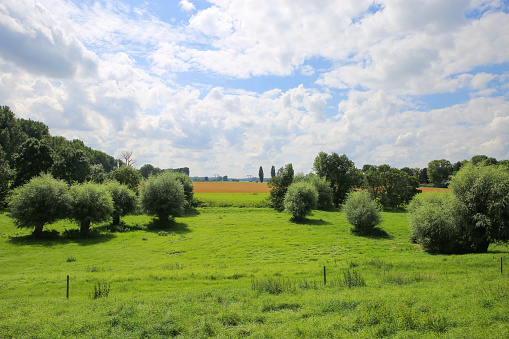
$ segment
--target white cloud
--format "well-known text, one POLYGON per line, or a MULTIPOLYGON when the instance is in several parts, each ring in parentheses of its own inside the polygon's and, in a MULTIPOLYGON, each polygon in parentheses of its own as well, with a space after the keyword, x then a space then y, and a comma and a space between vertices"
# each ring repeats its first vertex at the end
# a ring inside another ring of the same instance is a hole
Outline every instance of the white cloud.
POLYGON ((187 0, 181 0, 179 3, 179 4, 184 11, 187 12, 191 12, 195 10, 195 8, 194 4, 187 0))
POLYGON ((509 158, 507 75, 484 67, 509 63, 509 16, 500 11, 501 2, 429 1, 281 1, 277 2, 216 0, 207 8, 197 10, 191 2, 183 0, 174 8, 194 13, 186 22, 164 22, 146 9, 109 1, 77 2, 54 0, 20 2, 8 0, 0 3, 0 104, 9 105, 17 115, 45 122, 53 134, 82 139, 89 145, 115 155, 121 150, 132 149, 139 164, 150 163, 160 167, 190 167, 193 175, 221 174, 240 176, 257 170, 259 165, 280 167, 291 160, 298 171, 308 172, 319 151, 346 153, 359 167, 366 163, 399 166, 424 166, 433 159, 447 158, 454 162, 482 153, 499 158, 509 158), (446 103, 441 109, 424 110, 420 95, 454 93, 460 90, 467 92, 461 102, 446 103), (278 86, 266 81, 263 88, 243 89, 243 81, 265 82, 265 75, 279 76, 278 86), (481 13, 468 19, 464 14, 483 6, 481 13), (303 79, 318 79, 316 84, 300 83, 303 79), (300 72, 299 82, 291 77, 300 72), (317 60, 325 60, 326 69, 317 60))

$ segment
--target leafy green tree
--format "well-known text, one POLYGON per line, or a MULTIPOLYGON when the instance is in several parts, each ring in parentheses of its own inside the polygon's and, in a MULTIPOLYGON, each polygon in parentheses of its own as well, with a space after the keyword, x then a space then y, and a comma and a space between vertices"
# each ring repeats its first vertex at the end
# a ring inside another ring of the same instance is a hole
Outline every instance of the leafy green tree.
POLYGON ((5 153, 5 159, 9 162, 11 162, 13 156, 18 150, 21 144, 26 141, 27 137, 23 132, 14 114, 8 106, 0 106, 0 145, 5 153))
POLYGON ((272 177, 268 182, 268 186, 270 189, 270 193, 269 197, 270 205, 275 209, 280 212, 284 210, 284 202, 285 196, 289 186, 292 184, 294 176, 294 172, 292 164, 290 163, 279 169, 275 177, 272 177))
POLYGON ((422 168, 419 173, 419 183, 422 184, 428 184, 429 182, 428 176, 427 173, 427 168, 422 168))
POLYGON ((109 173, 109 178, 117 181, 122 184, 127 185, 131 190, 137 191, 141 181, 141 176, 138 170, 130 166, 125 166, 125 165, 109 173))
POLYGON ((0 145, 0 205, 3 205, 9 191, 11 180, 13 180, 15 173, 11 170, 8 162, 5 158, 5 154, 0 145))
POLYGON ((320 152, 318 156, 315 159, 313 168, 318 175, 325 178, 330 182, 334 193, 334 201, 335 206, 339 206, 345 199, 348 193, 355 185, 359 178, 359 174, 353 162, 349 160, 347 156, 344 154, 340 156, 334 152, 330 155, 324 152, 320 152))
POLYGON ((27 120, 21 118, 17 120, 20 128, 27 138, 35 138, 39 140, 42 140, 44 136, 49 136, 49 128, 45 124, 41 122, 35 121, 29 119, 27 120))
POLYGON ((324 178, 312 173, 305 175, 303 173, 299 173, 294 176, 293 183, 302 182, 306 182, 312 184, 315 188, 318 194, 317 206, 316 209, 321 210, 329 210, 333 208, 333 191, 331 187, 329 182, 324 178))
POLYGON ((272 178, 276 176, 276 172, 274 164, 271 168, 271 178, 272 178))
POLYGON ((312 210, 316 209, 318 197, 318 193, 314 185, 308 182, 302 181, 300 182, 292 183, 288 188, 287 192, 284 199, 284 211, 289 214, 291 214, 295 220, 301 220, 311 213, 312 210))
POLYGON ((317 205, 317 209, 322 210, 330 210, 333 206, 333 191, 329 182, 324 178, 316 175, 310 174, 308 177, 308 181, 314 186, 317 191, 318 195, 317 205))
POLYGON ((154 175, 155 175, 162 172, 162 170, 161 169, 150 164, 145 164, 139 169, 140 173, 143 178, 148 179, 149 176, 154 175))
POLYGON ((401 170, 394 168, 392 168, 388 165, 383 165, 379 166, 371 166, 369 170, 365 173, 363 188, 369 192, 373 198, 378 200, 383 207, 388 208, 396 208, 409 202, 415 194, 419 193, 418 187, 419 183, 415 176, 410 176, 401 170))
POLYGON ((262 166, 260 166, 259 171, 259 175, 260 183, 263 183, 264 175, 263 169, 262 166))
POLYGON ((120 217, 136 212, 137 202, 137 198, 136 194, 125 185, 123 185, 116 181, 111 181, 106 184, 107 189, 110 194, 113 201, 113 225, 120 225, 120 217))
POLYGON ((97 223, 107 221, 113 213, 114 207, 112 198, 108 190, 106 185, 102 185, 90 182, 88 182, 81 184, 76 184, 70 187, 71 207, 69 217, 80 225, 80 232, 82 236, 86 236, 88 233, 92 223, 97 223))
POLYGON ((140 197, 141 205, 148 214, 156 216, 161 222, 167 222, 171 216, 173 218, 183 214, 186 202, 184 188, 181 182, 177 179, 173 173, 167 171, 155 176, 151 176, 141 187, 140 192, 140 197))
POLYGON ((452 253, 463 252, 461 241, 461 223, 464 212, 462 206, 453 194, 447 193, 428 193, 418 195, 408 204, 408 212, 410 227, 412 238, 415 242, 421 244, 424 250, 431 252, 446 253, 452 253))
POLYGON ((93 182, 101 184, 104 183, 107 178, 107 176, 102 165, 100 164, 96 164, 91 166, 90 167, 90 171, 89 180, 93 182))
POLYGON ((342 210, 344 212, 347 222, 354 226, 352 230, 353 232, 364 235, 372 233, 374 229, 381 221, 381 213, 378 205, 368 192, 364 191, 356 191, 349 193, 342 210))
POLYGON ((184 191, 186 202, 185 206, 187 207, 191 206, 193 200, 194 192, 194 186, 192 181, 190 177, 186 174, 182 172, 172 172, 174 177, 182 184, 184 191))
POLYGON ((468 245, 467 251, 480 252, 486 252, 490 243, 500 241, 507 242, 509 239, 509 172, 506 168, 494 165, 490 166, 475 166, 471 164, 467 164, 453 177, 450 186, 454 195, 463 205, 466 211, 466 219, 462 224, 462 232, 463 242, 468 245))
POLYGON ((16 172, 16 176, 14 182, 14 187, 20 186, 28 182, 32 178, 50 170, 53 164, 53 158, 54 152, 44 141, 40 141, 34 138, 30 138, 21 145, 18 153, 14 155, 13 160, 14 167, 16 172))
POLYGON ((55 159, 52 169, 52 173, 56 178, 64 180, 70 184, 84 182, 90 175, 91 167, 88 159, 84 151, 77 149, 69 148, 62 150, 59 154, 54 157, 55 159))
POLYGON ((470 160, 470 161, 473 165, 477 165, 480 164, 488 159, 488 156, 484 155, 474 155, 470 160))
POLYGON ((448 160, 442 159, 440 160, 434 160, 428 163, 427 174, 430 182, 431 182, 437 187, 446 187, 449 176, 452 174, 453 170, 452 164, 448 160))
POLYGON ((67 217, 70 202, 68 188, 67 184, 63 181, 55 179, 49 174, 45 174, 32 178, 29 182, 22 186, 17 187, 13 192, 9 202, 10 217, 12 217, 19 228, 34 228, 33 237, 41 237, 44 225, 52 223, 67 217))

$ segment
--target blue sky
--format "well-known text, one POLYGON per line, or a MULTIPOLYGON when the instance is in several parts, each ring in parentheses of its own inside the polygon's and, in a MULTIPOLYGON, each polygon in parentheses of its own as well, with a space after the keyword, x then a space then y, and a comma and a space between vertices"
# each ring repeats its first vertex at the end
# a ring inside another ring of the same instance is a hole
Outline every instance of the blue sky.
POLYGON ((131 150, 139 168, 147 163, 163 168, 188 166, 196 177, 217 174, 233 177, 257 176, 259 165, 268 173, 272 164, 278 168, 291 161, 297 172, 310 173, 315 156, 321 151, 344 153, 360 168, 365 164, 424 167, 432 160, 444 158, 454 162, 482 154, 502 159, 509 159, 509 6, 507 1, 461 0, 382 0, 292 1, 228 0, 136 1, 4 0, 0 5, 0 104, 10 106, 17 116, 42 121, 48 125, 52 134, 81 139, 88 145, 118 157, 122 151, 131 150))

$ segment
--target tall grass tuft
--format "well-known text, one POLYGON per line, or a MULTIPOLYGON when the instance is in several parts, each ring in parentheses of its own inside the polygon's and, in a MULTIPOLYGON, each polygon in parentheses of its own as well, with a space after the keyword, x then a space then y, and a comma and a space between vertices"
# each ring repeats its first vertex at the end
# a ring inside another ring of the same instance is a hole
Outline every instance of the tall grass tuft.
POLYGON ((110 290, 110 284, 105 282, 101 283, 99 280, 98 282, 96 282, 94 286, 94 290, 92 294, 90 294, 90 298, 93 299, 97 299, 103 297, 108 297, 110 290))
POLYGON ((262 292, 266 292, 272 294, 279 294, 284 292, 293 291, 296 289, 296 285, 290 281, 290 279, 282 277, 273 277, 259 278, 251 277, 251 288, 258 291, 262 292))

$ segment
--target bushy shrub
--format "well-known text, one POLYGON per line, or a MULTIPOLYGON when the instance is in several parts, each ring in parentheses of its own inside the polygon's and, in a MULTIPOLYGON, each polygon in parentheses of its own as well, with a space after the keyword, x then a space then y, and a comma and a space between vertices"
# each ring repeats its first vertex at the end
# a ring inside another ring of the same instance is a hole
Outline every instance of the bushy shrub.
POLYGON ((317 205, 317 209, 322 210, 329 210, 333 208, 333 190, 330 185, 330 183, 325 178, 314 175, 310 175, 308 181, 313 184, 317 191, 318 195, 317 205))
POLYGON ((43 228, 45 224, 52 223, 67 216, 69 205, 69 197, 68 186, 64 181, 53 178, 51 174, 45 174, 40 176, 32 178, 29 182, 22 186, 15 189, 12 194, 9 203, 10 214, 19 228, 34 228, 33 237, 41 237, 43 228))
POLYGON ((186 207, 190 207, 192 206, 194 193, 193 194, 194 187, 193 183, 189 176, 187 174, 179 172, 173 172, 173 174, 178 181, 182 184, 186 201, 186 207))
POLYGON ((70 218, 72 219, 80 225, 80 231, 81 235, 86 236, 89 231, 91 223, 95 223, 107 221, 111 216, 113 212, 113 200, 106 186, 90 182, 74 185, 70 187, 71 203, 71 209, 70 218))
POLYGON ((410 228, 412 240, 422 245, 423 249, 431 252, 448 253, 453 253, 459 251, 461 247, 460 240, 461 236, 460 231, 460 215, 462 215, 461 206, 453 194, 447 193, 428 193, 418 195, 412 200, 408 206, 410 228))
POLYGON ((289 187, 293 182, 294 174, 293 165, 290 163, 279 169, 276 175, 271 178, 268 182, 268 187, 270 188, 269 205, 275 209, 280 212, 285 209, 284 202, 287 191, 289 187))
POLYGON ((424 249, 444 253, 461 253, 486 252, 490 243, 498 241, 508 242, 509 238, 509 172, 504 167, 467 164, 452 178, 451 183, 452 193, 441 195, 434 195, 428 194, 416 197, 409 206, 409 217, 413 236, 418 243, 422 244, 424 249))
POLYGON ((480 165, 466 164, 452 179, 450 185, 453 193, 457 199, 463 206, 466 213, 466 217, 462 224, 462 229, 461 233, 468 252, 486 252, 490 243, 500 241, 505 242, 509 241, 509 172, 506 167, 494 165, 480 165))
POLYGON ((139 186, 141 181, 141 175, 139 171, 134 168, 130 166, 126 166, 124 165, 119 168, 112 171, 108 174, 108 178, 120 182, 120 183, 128 186, 133 191, 137 192, 139 186))
POLYGON ((305 182, 298 182, 290 185, 284 199, 284 209, 286 213, 292 214, 293 218, 297 220, 301 220, 311 213, 312 209, 316 209, 318 197, 318 193, 316 189, 312 184, 305 182))
POLYGON ((381 216, 380 209, 376 201, 372 199, 371 195, 365 191, 356 191, 350 193, 347 198, 343 207, 343 212, 345 213, 346 219, 350 224, 354 226, 352 230, 353 232, 361 234, 368 234, 374 231, 375 226, 379 224, 381 220, 381 216))
POLYGON ((125 185, 123 185, 116 181, 111 181, 107 183, 106 187, 112 198, 113 202, 113 225, 119 225, 120 221, 120 217, 135 212, 137 205, 137 198, 136 194, 125 185))
POLYGON ((140 200, 143 208, 149 215, 154 215, 162 222, 168 221, 169 217, 179 216, 183 214, 186 201, 184 190, 182 183, 177 179, 173 173, 169 172, 165 172, 149 178, 145 184, 141 186, 140 193, 140 200))

